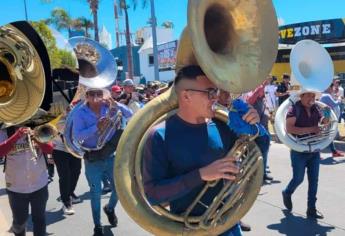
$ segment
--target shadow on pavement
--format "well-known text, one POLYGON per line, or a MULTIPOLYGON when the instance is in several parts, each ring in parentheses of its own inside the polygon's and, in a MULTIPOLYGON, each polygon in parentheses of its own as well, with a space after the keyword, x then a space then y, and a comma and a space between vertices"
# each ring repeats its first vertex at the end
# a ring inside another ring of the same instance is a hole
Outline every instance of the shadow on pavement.
MULTIPOLYGON (((62 209, 60 209, 56 211, 47 210, 45 214, 46 216, 46 222, 47 226, 55 223, 65 219, 66 218, 63 214, 63 213, 62 209)), ((27 225, 27 232, 33 232, 33 226, 32 221, 31 214, 30 214, 27 225)), ((48 235, 50 234, 48 233, 47 233, 48 235)))
POLYGON ((345 163, 345 159, 343 158, 334 158, 330 156, 331 157, 324 158, 320 160, 320 164, 325 165, 333 165, 345 163))
POLYGON ((112 226, 104 226, 104 235, 107 236, 113 236, 114 235, 112 231, 111 232, 112 226))
POLYGON ((332 231, 332 230, 336 228, 332 226, 327 226, 321 225, 315 220, 308 219, 300 216, 296 216, 286 210, 283 210, 285 217, 280 220, 282 222, 278 223, 269 225, 266 227, 271 230, 275 230, 280 234, 286 235, 289 236, 304 235, 313 236, 325 236, 332 231))

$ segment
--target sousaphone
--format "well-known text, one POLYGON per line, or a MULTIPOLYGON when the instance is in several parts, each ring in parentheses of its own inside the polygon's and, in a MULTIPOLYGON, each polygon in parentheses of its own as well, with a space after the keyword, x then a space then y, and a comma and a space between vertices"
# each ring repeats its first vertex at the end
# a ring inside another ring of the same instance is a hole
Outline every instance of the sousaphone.
POLYGON ((73 126, 73 116, 83 104, 83 101, 85 97, 85 91, 86 87, 103 89, 114 83, 117 76, 117 65, 114 56, 105 48, 97 42, 85 37, 74 37, 68 40, 75 52, 79 63, 79 69, 80 77, 79 82, 80 84, 76 95, 74 101, 81 100, 80 102, 76 104, 66 117, 65 128, 64 127, 65 146, 72 155, 78 158, 82 158, 85 151, 80 144, 74 139, 72 130, 73 126))
MULTIPOLYGON (((302 40, 297 43, 292 50, 290 56, 291 77, 293 77, 301 84, 303 91, 310 91, 319 94, 325 91, 331 85, 334 74, 334 69, 332 60, 326 49, 316 42, 312 40, 302 40)), ((300 152, 310 152, 319 151, 327 147, 332 142, 336 135, 338 122, 335 114, 331 109, 330 125, 322 126, 320 125, 321 132, 316 135, 311 135, 299 138, 286 132, 286 116, 289 109, 295 103, 300 100, 299 93, 298 93, 293 94, 278 107, 275 118, 275 126, 276 134, 283 143, 293 150, 300 152)), ((328 106, 327 105, 317 100, 316 103, 321 109, 328 106)))
POLYGON ((24 21, 10 23, 0 27, 0 127, 3 128, 22 123, 33 116, 37 112, 43 101, 45 96, 46 88, 51 83, 49 59, 43 43, 39 36, 29 23, 24 21))
MULTIPOLYGON (((179 44, 177 56, 177 69, 187 65, 200 65, 210 80, 215 83, 218 87, 231 92, 238 93, 248 91, 254 88, 266 78, 274 62, 278 47, 276 34, 271 32, 277 30, 277 21, 272 2, 268 0, 254 1, 189 0, 188 5, 188 25, 182 34, 179 44)), ((261 185, 263 177, 263 165, 260 151, 253 142, 247 143, 233 151, 234 155, 241 153, 246 157, 241 176, 232 186, 231 196, 223 207, 212 206, 208 214, 191 218, 188 214, 180 215, 171 214, 165 206, 153 206, 148 203, 144 191, 141 172, 142 153, 150 127, 165 119, 175 111, 178 105, 177 98, 173 87, 166 92, 152 100, 132 117, 121 138, 118 146, 115 161, 114 176, 117 191, 121 204, 130 216, 143 228, 155 235, 218 235, 230 228, 249 210, 255 200, 261 185)), ((227 115, 217 110, 216 116, 224 121, 228 120, 227 115)), ((218 198, 214 200, 222 204, 218 198)))

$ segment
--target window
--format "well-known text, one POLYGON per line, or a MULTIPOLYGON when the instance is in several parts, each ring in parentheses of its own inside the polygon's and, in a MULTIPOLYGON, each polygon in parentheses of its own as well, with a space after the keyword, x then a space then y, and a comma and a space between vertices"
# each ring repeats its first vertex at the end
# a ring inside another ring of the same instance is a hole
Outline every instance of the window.
POLYGON ((149 66, 153 66, 154 64, 154 58, 153 54, 148 55, 149 57, 149 66))

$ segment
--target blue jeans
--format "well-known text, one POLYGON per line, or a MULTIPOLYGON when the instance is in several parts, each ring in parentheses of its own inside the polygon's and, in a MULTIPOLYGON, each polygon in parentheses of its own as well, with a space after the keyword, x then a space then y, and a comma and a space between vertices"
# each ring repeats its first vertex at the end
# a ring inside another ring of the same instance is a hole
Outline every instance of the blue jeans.
POLYGON ((262 154, 264 167, 264 173, 266 176, 267 163, 268 155, 270 144, 270 136, 268 135, 264 135, 256 138, 255 141, 259 148, 262 154))
POLYGON ((237 224, 235 224, 232 228, 225 232, 218 236, 242 236, 242 232, 239 224, 238 222, 237 224))
POLYGON ((91 162, 85 160, 85 173, 90 189, 91 204, 93 220, 95 226, 101 226, 100 213, 101 215, 101 197, 102 189, 101 185, 102 181, 102 175, 106 175, 110 181, 111 185, 112 191, 107 207, 110 211, 114 209, 118 201, 116 193, 115 188, 113 177, 113 169, 114 155, 110 155, 107 159, 91 162))
POLYGON ((319 168, 320 162, 320 152, 310 153, 302 153, 291 150, 290 154, 293 172, 293 176, 291 180, 285 190, 285 194, 292 195, 298 186, 303 182, 305 171, 307 168, 308 184, 308 208, 315 208, 317 198, 316 197, 318 185, 319 168))

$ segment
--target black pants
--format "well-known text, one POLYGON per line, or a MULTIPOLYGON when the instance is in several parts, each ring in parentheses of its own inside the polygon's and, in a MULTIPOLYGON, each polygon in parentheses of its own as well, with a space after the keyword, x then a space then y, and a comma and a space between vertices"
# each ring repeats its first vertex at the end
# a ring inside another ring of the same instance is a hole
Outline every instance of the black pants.
POLYGON ((7 190, 7 192, 11 209, 12 210, 13 220, 11 229, 16 236, 24 236, 26 233, 26 223, 28 218, 29 212, 29 206, 30 204, 33 226, 33 236, 46 236, 46 226, 45 211, 48 198, 48 190, 47 186, 46 186, 32 193, 18 193, 7 190))
POLYGON ((57 150, 53 150, 53 157, 57 170, 59 177, 59 187, 60 191, 61 199, 64 204, 69 206, 71 204, 70 197, 74 192, 78 181, 81 170, 81 159, 79 159, 67 152, 57 150))

